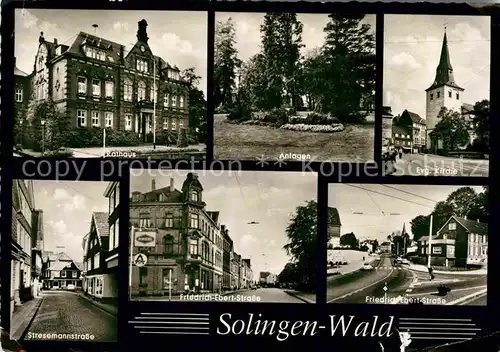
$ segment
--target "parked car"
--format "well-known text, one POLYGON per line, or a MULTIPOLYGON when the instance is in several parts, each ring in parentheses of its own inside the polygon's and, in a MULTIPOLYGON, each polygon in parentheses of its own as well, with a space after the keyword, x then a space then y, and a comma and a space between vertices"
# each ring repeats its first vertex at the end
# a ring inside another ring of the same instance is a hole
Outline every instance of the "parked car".
POLYGON ((76 287, 74 286, 76 285, 70 284, 66 286, 66 290, 69 291, 75 291, 76 287))
POLYGON ((364 263, 363 267, 362 268, 363 271, 370 271, 374 269, 372 265, 368 263, 364 263))
POLYGON ((401 263, 402 264, 406 265, 410 265, 410 261, 408 259, 404 258, 402 258, 401 263))
POLYGON ((9 333, 3 328, 0 327, 1 333, 1 340, 0 351, 9 352, 26 352, 19 343, 19 342, 14 339, 11 338, 9 333))

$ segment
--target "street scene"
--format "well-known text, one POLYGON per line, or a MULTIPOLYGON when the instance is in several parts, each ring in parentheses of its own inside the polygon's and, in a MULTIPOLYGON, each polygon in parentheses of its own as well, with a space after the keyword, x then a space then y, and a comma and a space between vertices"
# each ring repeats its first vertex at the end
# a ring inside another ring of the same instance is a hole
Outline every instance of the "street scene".
POLYGON ((16 340, 41 340, 117 342, 117 278, 118 252, 119 182, 69 182, 29 180, 13 180, 13 212, 17 215, 12 224, 13 229, 11 300, 11 337, 16 340))
POLYGON ((77 10, 20 9, 15 11, 14 130, 14 156, 50 157, 189 159, 204 159, 206 152, 207 120, 206 114, 207 12, 95 11, 77 10), (186 32, 185 25, 192 29, 186 32))
POLYGON ((464 305, 486 305, 488 248, 488 188, 478 186, 464 187, 448 186, 343 184, 329 186, 329 212, 327 262, 327 303, 389 304, 464 305))
POLYGON ((367 162, 374 160, 374 143, 375 47, 375 15, 361 15, 282 13, 230 13, 220 12, 215 14, 216 26, 214 54, 214 154, 217 159, 248 159, 263 158, 271 160, 367 162))
POLYGON ((279 303, 314 303, 316 299, 317 191, 317 174, 245 171, 216 173, 210 171, 190 172, 177 170, 168 175, 153 171, 139 175, 131 172, 130 224, 130 273, 129 292, 131 300, 188 301, 250 303, 266 302, 279 303), (188 227, 183 226, 181 219, 188 219, 188 227))
POLYGON ((385 174, 423 176, 465 176, 488 177, 490 141, 489 135, 490 93, 490 18, 486 16, 430 16, 408 15, 386 15, 384 25, 384 66, 382 156, 385 174))

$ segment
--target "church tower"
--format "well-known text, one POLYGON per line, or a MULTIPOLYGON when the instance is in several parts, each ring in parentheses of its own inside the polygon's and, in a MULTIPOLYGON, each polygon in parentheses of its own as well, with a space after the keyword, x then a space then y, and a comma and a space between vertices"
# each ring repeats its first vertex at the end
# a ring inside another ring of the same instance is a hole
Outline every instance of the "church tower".
POLYGON ((427 140, 427 147, 430 148, 430 141, 429 134, 434 128, 438 122, 438 115, 442 107, 459 112, 461 112, 462 102, 462 97, 464 89, 459 86, 455 83, 447 41, 446 28, 445 29, 440 58, 439 63, 436 70, 436 74, 434 82, 430 87, 426 89, 426 118, 427 140))

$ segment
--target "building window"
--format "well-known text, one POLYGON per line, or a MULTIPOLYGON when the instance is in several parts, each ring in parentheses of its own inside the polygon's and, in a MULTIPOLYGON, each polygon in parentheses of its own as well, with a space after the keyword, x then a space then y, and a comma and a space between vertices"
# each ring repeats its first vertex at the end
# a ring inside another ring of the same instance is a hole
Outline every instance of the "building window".
POLYGON ((179 106, 180 108, 184 108, 184 98, 185 97, 181 96, 179 98, 179 106))
POLYGON ((99 253, 96 253, 93 258, 93 267, 94 269, 99 268, 100 265, 99 260, 100 262, 100 257, 99 253))
POLYGON ((132 129, 132 115, 130 114, 126 114, 125 117, 125 130, 127 131, 131 131, 132 129))
POLYGON ((456 99, 459 100, 459 93, 456 93, 456 99))
POLYGON ((191 194, 191 200, 195 202, 198 202, 199 200, 199 192, 196 191, 192 191, 191 194))
POLYGON ((78 77, 78 94, 86 94, 87 92, 87 79, 84 77, 80 77, 82 76, 78 77))
POLYGON ((92 127, 99 127, 100 125, 100 113, 97 111, 92 111, 91 114, 91 119, 92 127))
POLYGON ((18 102, 22 102, 23 100, 23 90, 21 89, 16 89, 15 94, 15 101, 18 102))
POLYGON ((440 98, 440 91, 439 91, 435 94, 437 94, 437 98, 440 98))
POLYGON ((66 271, 61 271, 61 276, 62 278, 66 278, 66 271))
POLYGON ((86 127, 86 123, 87 111, 83 110, 77 110, 77 127, 86 127))
POLYGON ((141 81, 138 85, 138 101, 142 101, 146 99, 146 87, 145 83, 141 81))
POLYGON ((132 82, 128 79, 126 79, 124 83, 124 100, 127 101, 132 101, 133 97, 133 87, 132 82))
POLYGON ((142 228, 150 228, 151 222, 150 218, 148 217, 141 217, 139 220, 139 227, 142 228))
POLYGON ((456 223, 454 222, 450 222, 448 226, 448 229, 451 231, 456 230, 456 223))
POLYGON ((163 122, 163 130, 167 130, 168 128, 168 120, 165 119, 163 122))
POLYGON ((74 278, 77 278, 78 276, 76 271, 72 271, 71 274, 72 272, 72 276, 70 277, 74 278))
POLYGON ((177 96, 173 95, 175 96, 172 96, 172 105, 173 107, 177 107, 177 96))
POLYGON ((452 96, 452 92, 450 90, 448 93, 449 98, 453 97, 452 96))
POLYGON ((193 228, 198 229, 199 227, 199 215, 197 214, 190 214, 190 227, 193 228))
POLYGON ((174 278, 173 275, 173 269, 171 268, 164 268, 163 271, 163 289, 166 290, 172 289, 173 285, 174 278))
POLYGON ((171 130, 176 131, 177 127, 176 129, 176 122, 177 121, 173 120, 171 122, 171 130))
POLYGON ((145 267, 140 267, 139 270, 139 285, 146 285, 147 272, 147 268, 145 267))
POLYGON ((169 107, 170 101, 170 96, 169 94, 165 94, 164 97, 164 101, 163 103, 164 107, 169 107))
POLYGON ((113 126, 113 112, 105 112, 105 126, 108 127, 112 128, 113 126))
POLYGON ((189 252, 190 256, 198 256, 198 240, 194 239, 190 239, 189 246, 189 252))
POLYGON ((172 215, 167 215, 165 221, 165 227, 168 228, 173 228, 174 226, 174 220, 172 215))
POLYGON ((93 79, 92 82, 92 93, 94 97, 100 97, 101 93, 100 80, 96 79, 93 79))
POLYGON ((151 85, 150 90, 150 100, 152 101, 156 101, 157 89, 157 84, 155 83, 151 85))
POLYGON ((106 81, 105 84, 105 94, 107 99, 114 99, 114 82, 110 81, 106 81))
POLYGON ((137 59, 136 62, 136 69, 141 72, 148 72, 148 65, 147 61, 146 61, 142 59, 137 59))
POLYGON ((174 239, 171 235, 167 235, 165 236, 164 237, 164 251, 165 255, 170 255, 175 254, 174 251, 174 239))
POLYGON ((184 126, 184 125, 182 121, 180 122, 179 123, 179 127, 181 130, 184 126))

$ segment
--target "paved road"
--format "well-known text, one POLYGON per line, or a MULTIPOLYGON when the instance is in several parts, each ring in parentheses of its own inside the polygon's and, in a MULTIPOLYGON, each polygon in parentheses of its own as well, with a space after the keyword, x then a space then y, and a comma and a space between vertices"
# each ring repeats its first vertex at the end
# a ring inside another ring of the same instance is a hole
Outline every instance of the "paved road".
MULTIPOLYGON (((251 298, 256 297, 260 298, 259 302, 274 303, 305 303, 305 302, 287 293, 283 290, 278 288, 261 288, 254 290, 243 291, 237 292, 227 296, 239 296, 251 298)), ((253 301, 248 300, 249 303, 253 301)), ((242 299, 245 300, 245 298, 242 299)))
MULTIPOLYGON (((84 298, 75 293, 62 291, 49 291, 43 293, 43 301, 32 322, 25 332, 24 339, 44 339, 44 337, 33 335, 36 334, 87 334, 94 336, 94 341, 113 342, 117 342, 117 322, 116 317, 102 310, 84 298)), ((82 340, 81 336, 72 338, 82 340)))
POLYGON ((429 274, 422 272, 412 271, 401 265, 394 265, 392 259, 387 256, 382 256, 379 262, 374 264, 374 271, 360 271, 350 274, 330 279, 327 285, 327 303, 334 303, 403 304, 413 301, 424 301, 428 304, 461 304, 461 301, 454 303, 455 301, 485 289, 486 281, 486 275, 471 275, 435 274, 434 280, 430 281, 429 274), (445 298, 437 295, 437 287, 442 284, 452 289, 445 298))
POLYGON ((487 177, 489 174, 489 164, 488 160, 463 159, 439 156, 428 154, 404 154, 402 159, 397 159, 396 166, 396 172, 392 175, 405 175, 420 176, 428 174, 430 176, 466 176, 487 177))

